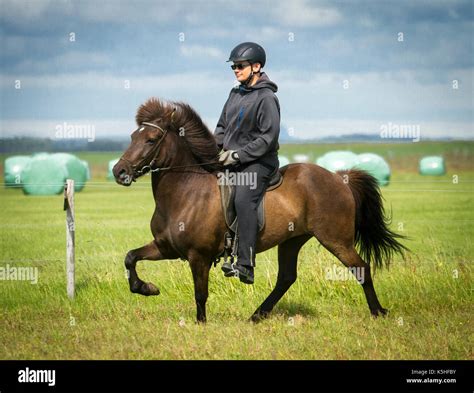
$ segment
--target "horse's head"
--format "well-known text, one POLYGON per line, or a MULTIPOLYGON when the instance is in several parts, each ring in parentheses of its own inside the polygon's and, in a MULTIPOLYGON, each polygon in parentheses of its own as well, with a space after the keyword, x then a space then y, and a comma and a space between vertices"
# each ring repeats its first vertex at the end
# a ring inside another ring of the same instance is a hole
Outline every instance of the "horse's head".
POLYGON ((148 172, 174 164, 194 167, 198 165, 210 172, 221 169, 221 165, 217 163, 218 149, 213 135, 196 112, 189 105, 178 102, 165 102, 155 98, 151 98, 140 107, 136 116, 137 129, 131 135, 131 142, 129 146, 113 169, 113 174, 118 184, 128 186, 139 177, 148 172))
POLYGON ((131 142, 129 146, 113 169, 113 173, 117 183, 129 187, 134 180, 150 171, 162 166, 165 154, 160 152, 166 149, 167 142, 172 126, 172 121, 173 109, 162 116, 151 121, 139 121, 139 116, 137 115, 138 128, 131 133, 131 142))

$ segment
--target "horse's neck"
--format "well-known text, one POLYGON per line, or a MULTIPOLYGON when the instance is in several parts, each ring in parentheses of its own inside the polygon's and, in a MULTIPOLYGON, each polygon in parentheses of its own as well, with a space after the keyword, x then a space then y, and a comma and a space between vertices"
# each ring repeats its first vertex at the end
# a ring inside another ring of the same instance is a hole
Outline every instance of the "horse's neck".
POLYGON ((202 187, 208 187, 209 182, 217 177, 203 169, 188 149, 178 149, 170 155, 170 159, 166 162, 165 166, 171 168, 152 173, 152 186, 154 197, 156 201, 165 199, 171 195, 179 193, 191 193, 202 187))
POLYGON ((197 161, 194 157, 186 143, 184 142, 182 137, 180 137, 175 134, 170 134, 169 139, 175 138, 173 139, 168 149, 167 159, 163 164, 164 167, 174 167, 178 166, 195 165, 199 163, 197 161))
POLYGON ((210 189, 212 186, 212 182, 217 182, 217 178, 215 174, 209 173, 205 171, 198 171, 195 166, 190 168, 183 168, 180 172, 176 171, 168 171, 161 173, 152 173, 152 189, 157 208, 164 214, 169 210, 171 206, 175 206, 178 201, 183 201, 182 196, 186 195, 190 196, 195 195, 197 191, 210 189))

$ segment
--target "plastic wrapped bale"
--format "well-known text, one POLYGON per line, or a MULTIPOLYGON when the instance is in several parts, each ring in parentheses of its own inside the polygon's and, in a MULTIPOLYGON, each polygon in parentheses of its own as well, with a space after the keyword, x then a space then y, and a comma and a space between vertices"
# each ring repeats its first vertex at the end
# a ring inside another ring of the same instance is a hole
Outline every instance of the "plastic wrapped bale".
POLYGON ((119 158, 111 160, 110 160, 108 164, 108 169, 107 180, 115 180, 115 178, 113 174, 113 168, 119 160, 119 158))
POLYGON ((419 173, 422 175, 440 176, 446 174, 446 168, 444 158, 441 156, 429 156, 421 159, 419 163, 419 173))
POLYGON ((347 170, 352 168, 358 164, 359 162, 358 156, 352 152, 348 151, 333 151, 325 154, 317 159, 316 164, 330 171, 335 172, 341 170, 347 170))
POLYGON ((278 157, 279 161, 279 166, 280 168, 285 166, 289 164, 290 163, 289 159, 285 156, 280 156, 278 157))
POLYGON ((293 161, 299 163, 308 163, 310 160, 309 156, 305 154, 295 154, 293 157, 293 161))
POLYGON ((46 152, 36 152, 38 153, 33 153, 31 157, 33 158, 37 158, 46 157, 50 155, 50 153, 46 152))
POLYGON ((74 187, 75 191, 77 192, 81 191, 84 187, 86 183, 87 179, 87 169, 84 165, 80 159, 73 155, 68 153, 56 153, 51 155, 51 159, 55 160, 66 168, 67 174, 67 178, 75 180, 74 187))
POLYGON ((91 178, 91 174, 89 165, 87 161, 83 160, 81 160, 81 161, 84 166, 86 170, 86 180, 90 180, 91 178))
POLYGON ((62 193, 64 189, 64 185, 68 174, 65 166, 48 155, 44 156, 33 157, 24 168, 22 173, 23 187, 24 193, 28 195, 53 195, 62 193))
POLYGON ((389 164, 384 160, 384 158, 376 154, 370 153, 364 153, 358 155, 359 163, 354 167, 366 171, 377 179, 379 186, 385 186, 389 184, 390 177, 391 173, 389 164))
POLYGON ((4 182, 6 187, 21 187, 22 183, 23 183, 21 174, 23 170, 28 163, 32 158, 28 156, 21 155, 17 156, 13 156, 6 159, 4 163, 4 182))
POLYGON ((39 152, 31 155, 31 158, 38 159, 42 159, 50 157, 51 154, 46 152, 39 152))

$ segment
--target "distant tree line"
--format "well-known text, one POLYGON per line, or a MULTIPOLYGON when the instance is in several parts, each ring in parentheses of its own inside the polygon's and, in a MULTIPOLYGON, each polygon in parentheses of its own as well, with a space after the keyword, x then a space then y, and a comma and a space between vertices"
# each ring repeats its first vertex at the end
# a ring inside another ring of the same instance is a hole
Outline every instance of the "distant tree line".
POLYGON ((0 139, 0 153, 20 153, 51 152, 103 151, 122 151, 128 146, 129 142, 128 140, 107 139, 97 139, 91 142, 84 139, 74 139, 54 140, 47 138, 19 137, 13 138, 4 138, 0 139))

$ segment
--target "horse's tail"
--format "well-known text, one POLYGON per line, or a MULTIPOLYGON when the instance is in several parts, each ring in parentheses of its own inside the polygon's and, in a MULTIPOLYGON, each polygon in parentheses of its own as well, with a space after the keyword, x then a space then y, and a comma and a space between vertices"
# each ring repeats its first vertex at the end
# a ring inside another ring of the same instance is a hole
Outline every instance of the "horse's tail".
POLYGON ((359 249, 360 256, 368 263, 374 262, 376 268, 381 268, 384 264, 388 268, 394 253, 397 253, 403 256, 408 249, 396 239, 405 239, 406 237, 398 234, 389 229, 388 226, 391 222, 391 217, 386 217, 384 209, 382 196, 376 179, 365 171, 352 169, 347 171, 338 171, 338 174, 343 177, 344 181, 348 183, 354 197, 356 205, 355 228, 355 242, 359 249))

